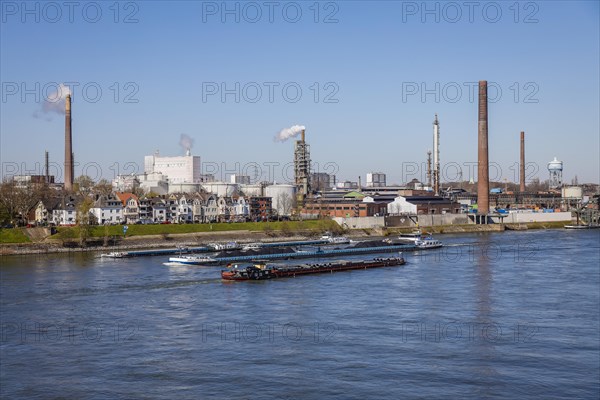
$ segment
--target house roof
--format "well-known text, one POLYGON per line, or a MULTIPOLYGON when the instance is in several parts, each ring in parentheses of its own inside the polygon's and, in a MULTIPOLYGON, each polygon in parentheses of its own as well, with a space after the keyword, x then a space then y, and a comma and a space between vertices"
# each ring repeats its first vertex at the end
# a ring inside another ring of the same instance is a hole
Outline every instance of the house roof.
POLYGON ((115 192, 116 197, 124 204, 122 205, 126 205, 126 204, 130 198, 133 198, 137 201, 135 202, 139 202, 139 200, 137 196, 135 194, 126 192, 115 192))

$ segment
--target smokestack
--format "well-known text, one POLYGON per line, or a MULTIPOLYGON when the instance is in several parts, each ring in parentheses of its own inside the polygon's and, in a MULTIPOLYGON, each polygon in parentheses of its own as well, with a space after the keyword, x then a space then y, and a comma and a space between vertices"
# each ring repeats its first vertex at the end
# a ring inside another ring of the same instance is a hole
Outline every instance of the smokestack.
POLYGON ((50 183, 49 180, 49 152, 47 151, 45 151, 45 179, 46 183, 50 183))
POLYGON ((479 99, 478 122, 478 214, 489 214, 489 170, 488 147, 488 109, 487 86, 487 81, 479 81, 479 99))
POLYGON ((525 192, 525 135, 524 131, 521 131, 520 136, 520 192, 525 192))
POLYGON ((66 191, 73 191, 73 178, 74 172, 73 165, 71 119, 71 95, 67 93, 66 97, 65 108, 65 163, 64 167, 65 171, 64 187, 66 191))
POLYGON ((301 141, 304 142, 305 142, 305 129, 302 129, 301 134, 301 141))
POLYGON ((435 195, 439 195, 440 187, 440 167, 439 154, 440 156, 439 147, 439 123, 437 114, 435 114, 435 119, 433 125, 434 125, 433 150, 433 171, 434 193, 435 195))

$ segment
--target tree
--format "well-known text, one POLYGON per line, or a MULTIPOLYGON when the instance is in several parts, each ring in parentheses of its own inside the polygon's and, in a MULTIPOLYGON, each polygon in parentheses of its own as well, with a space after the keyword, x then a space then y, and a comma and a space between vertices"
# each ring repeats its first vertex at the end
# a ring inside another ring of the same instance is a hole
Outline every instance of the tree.
POLYGON ((79 228, 79 235, 80 245, 84 246, 87 240, 91 235, 91 226, 93 219, 90 214, 90 210, 93 205, 93 201, 89 198, 85 198, 80 204, 77 209, 77 213, 76 222, 79 228))
POLYGON ((111 184, 108 180, 104 179, 100 179, 93 188, 93 192, 98 195, 107 196, 111 194, 113 189, 111 184))
POLYGON ((35 190, 37 185, 30 184, 24 187, 20 187, 12 180, 7 180, 0 185, 0 214, 4 223, 9 222, 16 224, 23 224, 27 223, 27 217, 29 210, 40 200, 40 192, 35 190))
POLYGON ((83 195, 87 196, 91 193, 93 189, 95 184, 93 179, 90 177, 86 175, 82 175, 78 177, 74 180, 74 182, 76 191, 83 195))
POLYGON ((2 223, 10 222, 14 224, 17 211, 18 203, 18 199, 21 195, 20 191, 12 180, 11 181, 5 180, 0 186, 0 213, 2 217, 2 223))
POLYGON ((280 193, 277 198, 277 210, 280 216, 290 216, 295 206, 295 201, 289 193, 280 193))

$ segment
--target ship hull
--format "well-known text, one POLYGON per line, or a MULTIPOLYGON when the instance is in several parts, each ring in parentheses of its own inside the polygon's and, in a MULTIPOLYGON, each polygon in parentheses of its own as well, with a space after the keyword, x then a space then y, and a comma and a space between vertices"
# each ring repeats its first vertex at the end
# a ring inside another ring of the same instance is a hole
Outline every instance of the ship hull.
POLYGON ((404 265, 406 261, 402 258, 384 258, 367 261, 315 264, 309 264, 301 266, 296 266, 280 268, 276 267, 266 268, 248 267, 244 269, 232 271, 222 271, 221 276, 223 280, 237 281, 260 280, 264 280, 315 274, 375 268, 404 265))

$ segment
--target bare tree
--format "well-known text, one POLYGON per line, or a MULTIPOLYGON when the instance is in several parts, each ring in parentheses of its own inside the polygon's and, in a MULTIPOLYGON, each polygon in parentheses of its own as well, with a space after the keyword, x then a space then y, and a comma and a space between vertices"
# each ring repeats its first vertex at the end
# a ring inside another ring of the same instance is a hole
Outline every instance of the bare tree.
POLYGON ((92 219, 90 215, 90 210, 93 205, 93 201, 89 198, 85 198, 80 204, 77 209, 77 217, 76 221, 79 228, 79 233, 80 245, 84 246, 87 240, 91 235, 91 229, 92 219))
POLYGON ((105 179, 100 179, 93 188, 93 192, 96 194, 100 195, 107 196, 111 194, 113 189, 111 184, 109 181, 105 179))
POLYGON ((277 198, 277 210, 280 216, 290 216, 295 206, 295 200, 287 193, 280 193, 277 198))
POLYGON ((86 175, 82 175, 78 177, 77 177, 74 182, 75 183, 76 191, 85 196, 89 195, 92 191, 94 187, 95 183, 92 178, 86 175))

